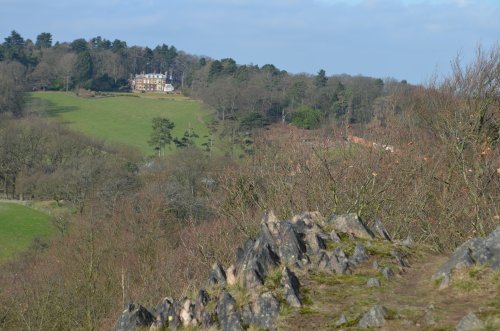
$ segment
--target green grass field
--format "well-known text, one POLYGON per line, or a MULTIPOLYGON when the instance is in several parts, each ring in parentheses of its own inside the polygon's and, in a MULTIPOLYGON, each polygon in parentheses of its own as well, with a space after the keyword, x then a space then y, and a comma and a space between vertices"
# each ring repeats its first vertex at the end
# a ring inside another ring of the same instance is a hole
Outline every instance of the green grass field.
MULTIPOLYGON (((36 92, 31 94, 32 97, 44 100, 48 103, 48 113, 51 118, 67 124, 70 128, 81 132, 92 137, 101 138, 111 142, 123 143, 137 148, 146 155, 151 155, 155 153, 147 142, 150 138, 152 121, 153 117, 165 117, 176 123, 172 136, 181 138, 190 126, 199 137, 195 139, 197 146, 208 141, 209 132, 207 126, 213 116, 211 112, 205 108, 198 102, 191 99, 175 95, 132 94, 98 98, 81 98, 72 93, 56 92, 36 92)), ((175 150, 173 144, 171 150, 175 150)))
POLYGON ((0 202, 0 264, 7 261, 17 253, 25 251, 31 244, 34 237, 48 238, 52 233, 54 229, 49 216, 43 213, 24 206, 19 204, 11 203, 4 203, 0 202))

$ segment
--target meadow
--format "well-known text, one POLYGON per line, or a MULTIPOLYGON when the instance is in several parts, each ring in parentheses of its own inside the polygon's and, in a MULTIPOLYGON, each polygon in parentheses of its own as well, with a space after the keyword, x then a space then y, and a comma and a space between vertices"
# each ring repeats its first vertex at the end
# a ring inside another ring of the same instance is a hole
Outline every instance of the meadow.
POLYGON ((0 264, 9 260, 16 254, 28 249, 32 243, 35 237, 48 238, 54 231, 50 218, 48 215, 20 204, 12 203, 0 202, 0 264))
MULTIPOLYGON (((151 155, 155 152, 148 143, 152 129, 152 119, 156 117, 166 117, 175 123, 175 127, 172 131, 173 137, 182 137, 185 131, 190 129, 200 136, 194 140, 197 146, 209 141, 209 131, 207 127, 213 117, 213 113, 197 101, 179 95, 151 94, 121 94, 105 97, 85 98, 79 97, 73 93, 55 92, 35 92, 31 94, 32 98, 46 101, 48 117, 67 125, 72 129, 93 137, 116 143, 121 143, 136 147, 145 155, 151 155)), ((176 150, 172 143, 171 152, 176 150)))

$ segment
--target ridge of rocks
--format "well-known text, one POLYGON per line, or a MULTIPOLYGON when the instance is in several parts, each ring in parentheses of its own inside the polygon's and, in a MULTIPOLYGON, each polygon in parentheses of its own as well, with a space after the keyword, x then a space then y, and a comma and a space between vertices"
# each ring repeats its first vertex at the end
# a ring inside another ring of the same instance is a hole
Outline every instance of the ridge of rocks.
MULTIPOLYGON (((355 214, 335 215, 325 219, 319 212, 308 212, 295 216, 289 220, 278 220, 271 211, 263 217, 257 237, 249 240, 236 250, 234 263, 227 267, 215 262, 210 272, 205 288, 200 289, 196 298, 182 298, 175 300, 168 296, 154 308, 147 308, 135 303, 128 304, 116 323, 116 331, 125 331, 147 328, 154 330, 199 327, 205 329, 244 330, 252 326, 259 329, 276 330, 278 326, 277 318, 283 308, 302 309, 305 297, 301 290, 301 279, 309 274, 349 275, 358 267, 373 262, 372 269, 381 277, 368 279, 365 287, 381 287, 380 280, 390 281, 409 267, 407 246, 412 246, 411 240, 394 241, 380 220, 375 220, 372 230, 355 214), (390 258, 393 266, 383 265, 370 257, 377 254, 376 243, 383 243, 385 259, 390 258)), ((463 244, 438 271, 435 276, 449 281, 453 270, 476 263, 486 264, 498 270, 500 257, 500 226, 488 238, 474 238, 463 244)), ((381 305, 375 305, 361 315, 356 322, 358 328, 382 327, 389 315, 388 309, 381 305)), ((339 327, 351 322, 342 314, 335 323, 339 327)), ((471 323, 469 317, 462 324, 471 323)))

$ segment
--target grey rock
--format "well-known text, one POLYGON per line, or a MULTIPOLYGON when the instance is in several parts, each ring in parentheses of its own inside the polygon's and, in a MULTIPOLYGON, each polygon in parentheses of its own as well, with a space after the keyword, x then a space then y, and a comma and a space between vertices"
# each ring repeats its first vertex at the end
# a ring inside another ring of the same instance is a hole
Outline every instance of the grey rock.
POLYGON ((363 244, 357 242, 353 253, 348 262, 352 265, 357 266, 368 260, 368 255, 366 249, 363 244))
POLYGON ((395 275, 391 268, 389 267, 385 267, 383 268, 382 268, 381 272, 385 279, 389 280, 395 277, 395 275))
POLYGON ((375 231, 374 231, 376 236, 382 239, 389 240, 387 241, 392 241, 392 239, 388 232, 383 224, 380 219, 376 219, 375 222, 374 227, 375 231))
POLYGON ((376 278, 370 278, 367 282, 367 287, 380 287, 381 285, 380 281, 376 278))
POLYGON ((312 231, 307 231, 305 235, 306 250, 307 254, 311 255, 315 255, 319 254, 322 250, 326 249, 326 245, 325 242, 324 237, 319 234, 312 231))
POLYGON ((296 276, 288 267, 284 267, 282 271, 282 275, 281 284, 284 288, 284 293, 285 299, 290 306, 295 307, 301 307, 301 302, 299 298, 300 288, 300 282, 296 276))
POLYGON ((207 328, 213 325, 213 317, 211 312, 207 311, 206 306, 209 302, 210 298, 208 294, 204 289, 200 289, 197 296, 194 307, 194 317, 202 326, 207 328))
POLYGON ((468 247, 470 256, 475 264, 490 264, 488 263, 494 259, 494 255, 487 243, 487 239, 475 238, 471 240, 470 239, 468 247))
POLYGON ((208 282, 209 285, 220 284, 225 284, 226 282, 226 275, 224 269, 220 264, 216 263, 212 266, 212 269, 209 275, 208 282))
POLYGON ((330 258, 331 268, 338 274, 350 274, 349 261, 346 255, 342 249, 338 247, 334 251, 331 257, 330 258))
POLYGON ((156 319, 154 325, 155 327, 160 329, 166 327, 164 326, 168 326, 169 316, 173 317, 175 314, 174 301, 171 297, 167 297, 163 299, 163 301, 156 307, 155 311, 156 319))
POLYGON ((337 233, 336 234, 335 230, 332 230, 330 233, 330 239, 335 242, 341 242, 341 240, 337 233))
POLYGON ((337 216, 333 216, 328 222, 332 224, 335 231, 348 234, 358 238, 367 239, 373 239, 374 237, 373 233, 369 229, 360 219, 357 214, 352 213, 350 214, 341 215, 337 216))
POLYGON ((280 306, 278 300, 269 292, 261 294, 258 298, 251 306, 247 306, 244 313, 242 313, 243 319, 246 323, 254 325, 262 329, 272 330, 276 330, 275 322, 277 317, 279 313, 280 306))
POLYGON ((385 323, 385 318, 387 317, 388 313, 387 309, 381 305, 377 305, 373 307, 366 313, 365 313, 359 322, 358 326, 361 328, 366 329, 364 328, 382 327, 385 323))
POLYGON ((486 238, 474 238, 469 240, 457 248, 452 255, 438 270, 433 276, 434 279, 442 279, 441 288, 445 287, 445 282, 449 282, 453 271, 457 269, 460 269, 477 263, 489 265, 495 270, 500 270, 500 225, 486 238))
POLYGON ((240 320, 240 315, 238 312, 236 302, 232 296, 225 290, 221 295, 217 304, 217 308, 216 309, 219 323, 222 330, 227 331, 238 331, 243 330, 240 320))
POLYGON ((457 331, 473 331, 480 330, 484 328, 484 323, 480 320, 478 318, 475 314, 471 312, 471 313, 467 314, 457 325, 455 329, 457 331))
POLYGON ((320 212, 316 211, 312 212, 305 212, 299 215, 295 215, 292 219, 292 223, 298 223, 296 222, 301 221, 303 222, 307 225, 317 225, 323 223, 323 219, 324 219, 320 212))
POLYGON ((486 262, 491 265, 492 269, 496 270, 500 270, 500 226, 499 226, 486 238, 485 243, 489 250, 491 254, 491 258, 486 262))
POLYGON ((342 325, 347 323, 348 321, 345 315, 343 314, 341 314, 337 320, 335 322, 335 326, 340 327, 338 326, 342 326, 342 325))
POLYGON ((318 270, 330 272, 332 271, 332 265, 331 267, 330 257, 328 253, 326 252, 321 252, 319 256, 317 268, 318 268, 318 270))
POLYGON ((263 236, 273 243, 270 246, 274 252, 278 255, 281 261, 290 265, 303 262, 305 258, 304 254, 306 251, 306 247, 304 242, 298 238, 298 235, 291 222, 287 221, 280 221, 282 222, 264 223, 261 226, 261 232, 263 236))
POLYGON ((155 316, 146 308, 142 306, 137 304, 131 303, 126 306, 126 308, 118 320, 116 326, 116 331, 125 331, 134 330, 137 328, 147 328, 151 327, 156 320, 155 316))
POLYGON ((238 270, 240 266, 244 261, 246 257, 250 252, 255 243, 255 241, 251 239, 250 239, 245 242, 243 248, 239 247, 237 248, 236 253, 235 267, 238 270))
POLYGON ((372 269, 377 270, 381 269, 380 268, 380 266, 377 260, 374 260, 372 265, 372 269))
POLYGON ((457 248, 448 261, 443 264, 434 275, 432 279, 450 278, 453 270, 462 268, 467 267, 474 264, 474 261, 470 253, 469 245, 472 244, 475 239, 471 239, 463 244, 457 248))
POLYGON ((179 302, 180 309, 179 310, 179 317, 182 324, 185 327, 193 326, 198 324, 198 322, 194 317, 194 313, 195 305, 187 298, 185 298, 179 302))
POLYGON ((253 243, 251 247, 247 247, 238 266, 239 269, 237 273, 242 285, 247 288, 253 288, 256 286, 263 284, 269 270, 279 265, 280 259, 272 249, 271 245, 275 245, 269 242, 271 239, 269 234, 261 234, 253 243))
POLYGON ((245 327, 251 325, 253 322, 253 318, 254 318, 251 306, 250 307, 250 303, 245 303, 241 309, 241 319, 245 327))

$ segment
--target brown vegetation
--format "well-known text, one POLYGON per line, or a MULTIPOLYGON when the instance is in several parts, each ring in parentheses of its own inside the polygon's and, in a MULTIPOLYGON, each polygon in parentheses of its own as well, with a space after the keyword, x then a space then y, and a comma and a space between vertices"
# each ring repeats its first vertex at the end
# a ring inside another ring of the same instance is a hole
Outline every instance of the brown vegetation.
MULTIPOLYGON (((343 139, 347 132, 344 121, 336 121, 329 127, 312 132, 281 126, 255 136, 251 155, 237 163, 215 157, 210 161, 200 152, 190 149, 165 161, 153 161, 139 167, 122 154, 109 151, 82 138, 69 139, 69 133, 51 126, 24 121, 0 127, 0 159, 6 155, 23 156, 18 158, 3 159, 0 163, 0 178, 13 168, 17 176, 7 194, 25 193, 36 197, 70 200, 79 208, 67 231, 54 241, 46 251, 28 253, 16 263, 3 266, 0 275, 0 329, 111 329, 123 303, 137 301, 152 306, 166 293, 180 296, 203 283, 211 264, 216 260, 228 265, 236 246, 255 234, 262 214, 272 209, 281 220, 308 210, 317 210, 324 214, 355 212, 370 222, 379 217, 395 237, 401 238, 411 235, 416 241, 428 244, 436 251, 449 251, 469 237, 488 234, 499 221, 500 175, 498 177, 500 110, 499 86, 500 54, 497 46, 488 53, 479 50, 475 63, 465 68, 456 63, 453 76, 443 82, 411 90, 397 89, 378 103, 377 119, 366 126, 353 125, 351 133, 383 145, 390 144, 401 152, 391 153, 383 149, 366 149, 343 139)), ((221 108, 224 116, 232 114, 231 99, 228 95, 229 108, 221 108)))

